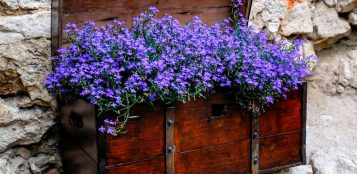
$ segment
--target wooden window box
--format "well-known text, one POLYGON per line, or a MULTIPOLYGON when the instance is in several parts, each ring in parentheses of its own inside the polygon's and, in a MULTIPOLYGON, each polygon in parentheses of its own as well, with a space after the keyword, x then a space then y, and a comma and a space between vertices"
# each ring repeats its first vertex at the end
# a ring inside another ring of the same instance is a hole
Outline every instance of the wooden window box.
POLYGON ((266 112, 258 117, 254 117, 246 111, 240 110, 238 105, 222 93, 211 97, 207 100, 201 99, 184 104, 176 105, 172 107, 158 106, 154 108, 144 105, 136 107, 133 112, 142 117, 130 121, 127 125, 128 133, 116 137, 107 136, 98 132, 98 126, 105 116, 97 117, 95 107, 79 99, 71 103, 63 104, 62 111, 62 146, 65 171, 69 174, 77 174, 106 173, 110 174, 129 173, 183 173, 201 173, 205 174, 230 173, 265 173, 275 171, 280 169, 305 163, 305 145, 306 85, 298 90, 290 93, 288 99, 274 104, 268 108, 266 112))
MULTIPOLYGON (((60 103, 61 109, 61 148, 63 156, 64 170, 66 174, 97 174, 136 173, 151 174, 195 173, 209 174, 230 173, 265 173, 275 171, 282 168, 298 165, 305 164, 306 84, 298 90, 289 94, 289 99, 272 105, 265 113, 258 117, 254 117, 249 113, 239 109, 238 105, 223 94, 218 94, 206 100, 201 99, 172 107, 167 107, 163 105, 152 108, 145 106, 138 106, 134 111, 143 117, 129 121, 127 126, 128 132, 117 137, 106 136, 98 132, 98 125, 102 122, 104 117, 97 117, 98 112, 95 107, 79 99, 70 103, 60 103)), ((81 24, 86 21, 92 20, 101 25, 118 18, 130 24, 131 19, 145 9, 153 5, 160 9, 159 17, 165 13, 169 13, 183 22, 190 20, 194 16, 198 16, 208 24, 219 22, 230 16, 230 0, 52 0, 52 55, 56 54, 55 50, 65 43, 62 36, 64 25, 68 22, 81 24)), ((241 12, 248 17, 251 0, 245 0, 241 12)))

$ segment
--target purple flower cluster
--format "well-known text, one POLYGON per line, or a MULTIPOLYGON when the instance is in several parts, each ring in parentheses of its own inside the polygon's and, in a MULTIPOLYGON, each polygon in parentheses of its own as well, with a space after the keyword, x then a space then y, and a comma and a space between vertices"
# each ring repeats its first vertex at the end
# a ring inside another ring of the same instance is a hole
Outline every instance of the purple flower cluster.
POLYGON ((59 56, 52 58, 57 62, 57 66, 45 81, 51 91, 58 94, 79 96, 98 106, 102 111, 115 110, 119 116, 115 121, 106 120, 100 131, 115 135, 123 132, 125 123, 130 117, 130 108, 138 103, 151 103, 157 100, 168 102, 182 102, 211 93, 215 90, 228 90, 235 94, 238 102, 244 107, 255 112, 262 111, 265 106, 283 96, 286 92, 300 84, 302 79, 309 74, 307 62, 311 59, 302 57, 300 49, 302 41, 298 39, 292 43, 286 40, 282 40, 274 42, 268 41, 267 36, 264 32, 257 33, 251 28, 241 22, 233 25, 227 20, 222 23, 208 26, 197 17, 185 25, 180 25, 179 21, 167 14, 161 19, 154 18, 158 11, 156 8, 151 8, 147 11, 142 13, 138 17, 133 19, 133 25, 130 29, 123 22, 119 21, 100 27, 95 26, 94 22, 88 22, 79 30, 75 24, 68 24, 66 30, 71 45, 67 48, 59 50, 59 56))

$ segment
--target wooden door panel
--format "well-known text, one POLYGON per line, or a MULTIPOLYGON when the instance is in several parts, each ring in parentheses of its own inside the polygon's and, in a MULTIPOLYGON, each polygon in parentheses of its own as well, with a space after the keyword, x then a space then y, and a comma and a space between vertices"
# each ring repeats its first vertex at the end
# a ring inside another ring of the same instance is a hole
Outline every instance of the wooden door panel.
POLYGON ((163 125, 164 115, 162 107, 151 108, 151 107, 141 105, 133 109, 132 113, 130 114, 142 116, 140 117, 129 121, 126 126, 127 133, 121 135, 115 136, 107 136, 107 161, 108 165, 143 160, 160 156, 163 156, 164 146, 164 129, 163 125))
POLYGON ((159 158, 143 161, 120 166, 113 166, 107 167, 107 174, 165 174, 165 159, 162 157, 159 158))
POLYGON ((217 145, 249 139, 250 133, 250 119, 247 112, 240 110, 239 106, 223 98, 218 95, 209 100, 204 103, 199 102, 198 106, 206 105, 208 107, 193 107, 193 105, 189 103, 185 105, 178 106, 175 111, 175 118, 174 139, 176 147, 176 151, 179 152, 217 145), (221 105, 227 105, 228 108, 227 115, 223 116, 212 117, 212 109, 213 105, 221 105))
POLYGON ((301 131, 296 131, 294 132, 288 133, 281 135, 276 135, 268 137, 262 138, 260 140, 260 146, 259 150, 260 154, 260 170, 270 169, 275 167, 279 167, 287 165, 297 164, 301 163, 302 159, 301 150, 302 146, 301 141, 302 143, 301 131))
POLYGON ((250 170, 250 140, 243 140, 245 141, 229 143, 224 145, 214 146, 196 150, 183 152, 175 153, 175 173, 178 174, 226 174, 233 173, 231 174, 248 173, 250 170))
POLYGON ((282 133, 299 130, 303 129, 302 128, 302 121, 301 117, 302 115, 301 90, 291 92, 288 96, 288 99, 275 103, 268 108, 260 117, 259 125, 260 129, 260 136, 262 137, 282 133))

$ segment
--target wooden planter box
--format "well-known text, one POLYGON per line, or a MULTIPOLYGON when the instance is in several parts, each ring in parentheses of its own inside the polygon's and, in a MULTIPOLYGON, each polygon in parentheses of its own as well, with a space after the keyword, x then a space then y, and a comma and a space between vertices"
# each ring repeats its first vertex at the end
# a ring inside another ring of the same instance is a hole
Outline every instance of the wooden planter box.
POLYGON ((266 112, 257 118, 247 112, 240 109, 238 105, 223 94, 218 94, 206 100, 201 99, 172 107, 159 106, 155 108, 144 106, 137 107, 134 112, 142 117, 130 121, 127 126, 128 133, 115 137, 106 136, 98 132, 98 126, 104 117, 96 117, 96 108, 80 99, 62 107, 62 145, 65 174, 84 174, 105 173, 112 174, 133 173, 176 174, 197 173, 207 174, 228 173, 265 173, 275 171, 280 169, 305 163, 305 130, 306 100, 306 85, 297 90, 289 94, 288 100, 277 103, 268 108, 266 112))
MULTIPOLYGON (((240 110, 236 103, 220 93, 206 101, 202 99, 168 108, 164 106, 153 108, 145 106, 139 106, 135 110, 141 118, 130 121, 127 126, 129 133, 116 137, 104 136, 97 131, 103 117, 96 117, 97 111, 95 107, 81 100, 77 100, 71 103, 60 103, 62 113, 61 117, 62 123, 61 142, 65 174, 84 174, 105 173, 112 174, 141 173, 145 174, 178 173, 199 173, 203 174, 236 173, 265 173, 287 167, 305 163, 305 140, 306 88, 305 86, 296 91, 291 93, 288 100, 272 105, 264 114, 257 118, 253 117, 248 112, 240 110)), ((52 55, 56 55, 55 51, 65 43, 62 36, 64 25, 68 23, 81 23, 92 20, 101 25, 118 18, 130 24, 131 19, 150 6, 157 6, 160 10, 159 17, 168 12, 183 23, 195 16, 199 16, 203 21, 209 25, 223 20, 231 15, 230 0, 52 0, 52 55)), ((244 0, 244 6, 239 10, 248 17, 251 0, 244 0)))

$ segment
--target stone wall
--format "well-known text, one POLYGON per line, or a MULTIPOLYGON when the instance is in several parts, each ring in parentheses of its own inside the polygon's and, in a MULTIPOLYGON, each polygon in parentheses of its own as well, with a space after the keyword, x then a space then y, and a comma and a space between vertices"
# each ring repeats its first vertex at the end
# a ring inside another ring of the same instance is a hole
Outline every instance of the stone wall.
POLYGON ((308 84, 307 123, 307 157, 308 165, 293 168, 280 172, 283 173, 296 173, 303 174, 307 173, 326 174, 352 174, 357 173, 357 36, 357 0, 253 0, 250 19, 250 25, 253 25, 259 29, 266 29, 272 36, 292 38, 300 37, 305 40, 303 52, 307 55, 316 54, 319 60, 313 67, 312 76, 307 78, 308 84))
POLYGON ((57 138, 55 132, 55 121, 56 116, 54 111, 56 107, 54 99, 46 91, 42 81, 45 76, 47 71, 51 70, 50 52, 51 0, 0 0, 0 174, 28 174, 53 173, 57 172, 61 165, 60 161, 60 157, 57 150, 57 138))

